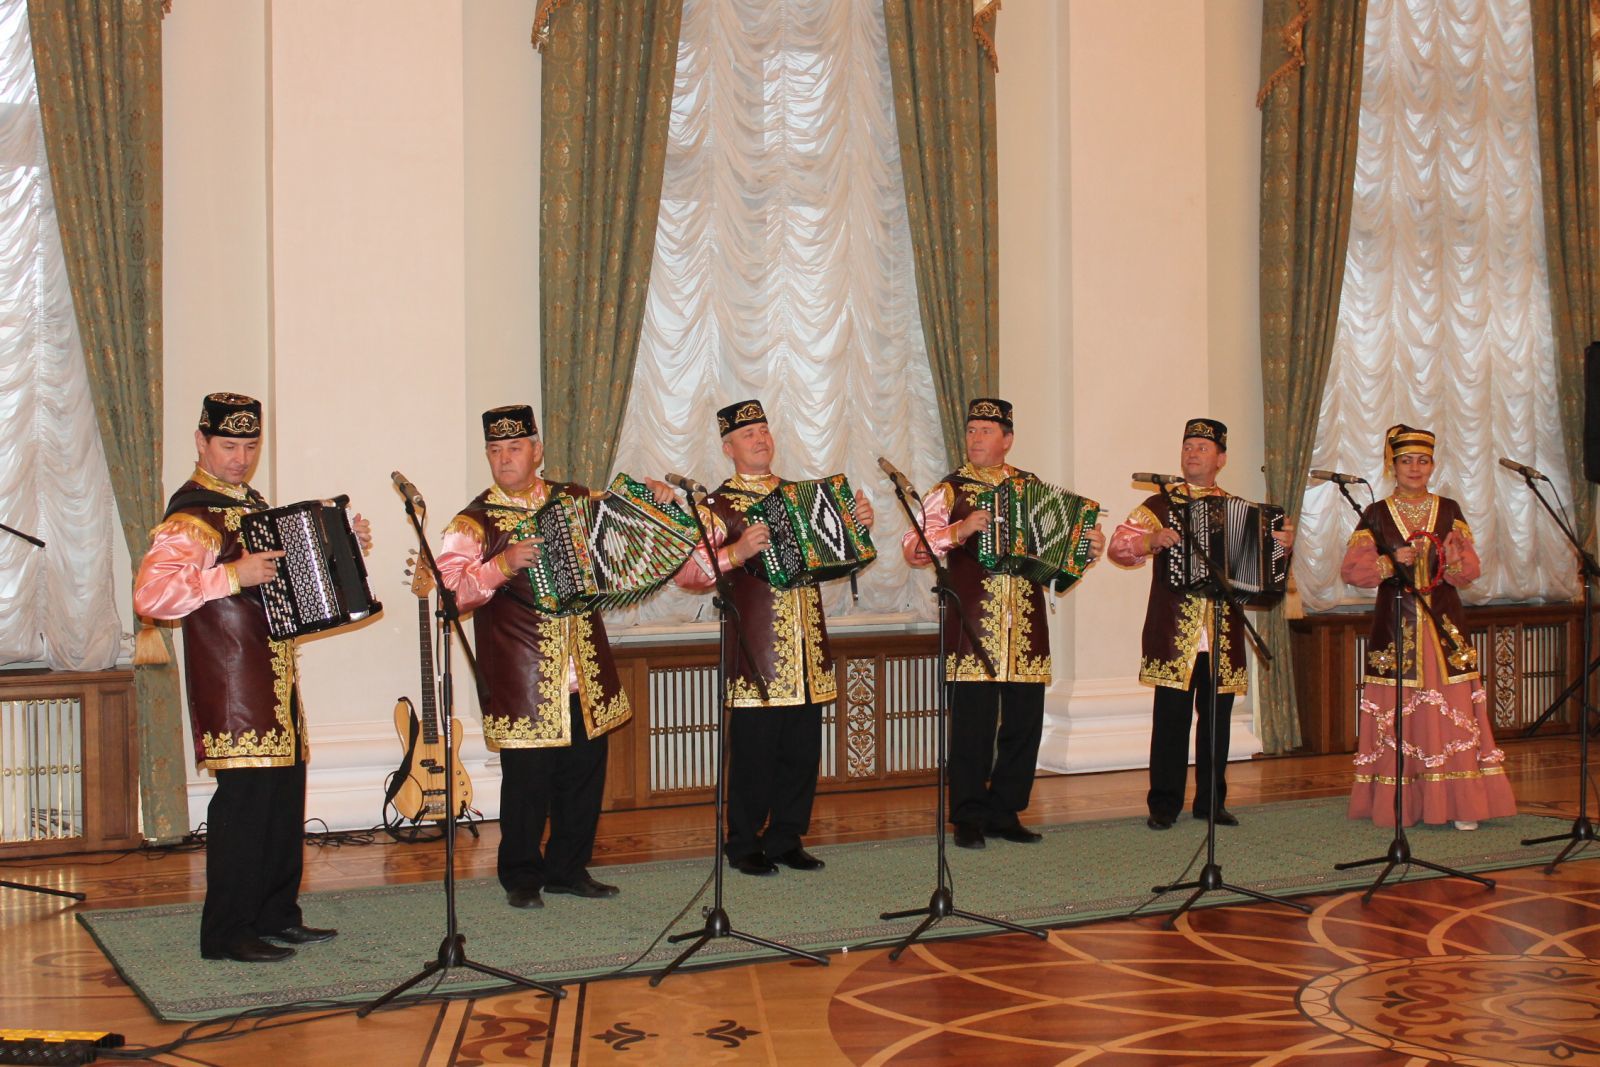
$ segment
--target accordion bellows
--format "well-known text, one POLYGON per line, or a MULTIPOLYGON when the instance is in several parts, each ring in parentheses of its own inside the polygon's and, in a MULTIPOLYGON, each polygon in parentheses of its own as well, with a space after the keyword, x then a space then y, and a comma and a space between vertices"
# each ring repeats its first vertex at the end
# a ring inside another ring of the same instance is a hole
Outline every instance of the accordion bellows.
POLYGON ((773 586, 784 589, 846 577, 863 568, 877 556, 869 531, 856 519, 854 494, 845 475, 838 474, 822 479, 784 483, 745 511, 748 524, 765 523, 771 532, 770 546, 746 564, 750 571, 773 586))
POLYGON ((383 607, 371 594, 360 544, 350 524, 346 496, 340 495, 330 501, 312 500, 243 515, 240 528, 241 539, 249 552, 283 550, 276 576, 259 587, 271 638, 280 641, 331 629, 371 616, 383 607))
POLYGON ((1060 593, 1080 578, 1090 563, 1091 544, 1087 534, 1099 519, 1099 502, 1031 477, 1016 475, 979 494, 975 507, 993 513, 991 525, 978 536, 977 553, 980 564, 987 570, 1019 576, 1040 584, 1051 584, 1060 593))
POLYGON ((644 599, 674 574, 698 544, 699 536, 692 517, 676 503, 657 504, 646 486, 620 473, 599 499, 557 494, 523 523, 518 536, 536 535, 543 541, 539 557, 528 571, 539 612, 558 617, 624 607, 644 599))

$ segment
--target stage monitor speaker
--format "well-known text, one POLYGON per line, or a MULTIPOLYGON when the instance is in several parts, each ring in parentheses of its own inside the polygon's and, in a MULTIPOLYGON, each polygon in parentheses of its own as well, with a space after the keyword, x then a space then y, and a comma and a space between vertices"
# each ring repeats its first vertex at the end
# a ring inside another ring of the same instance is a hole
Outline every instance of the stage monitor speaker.
POLYGON ((1583 434, 1585 475, 1590 482, 1600 483, 1600 341, 1594 341, 1587 346, 1584 357, 1584 385, 1585 413, 1583 434))

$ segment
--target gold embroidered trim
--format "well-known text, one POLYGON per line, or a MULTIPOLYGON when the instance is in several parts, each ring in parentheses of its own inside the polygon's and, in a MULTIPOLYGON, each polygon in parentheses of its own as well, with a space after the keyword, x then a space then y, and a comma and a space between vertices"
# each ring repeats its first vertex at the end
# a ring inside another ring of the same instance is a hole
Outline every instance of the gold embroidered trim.
POLYGON ((248 500, 248 486, 229 483, 215 477, 197 464, 191 475, 191 480, 208 490, 239 500, 248 500))
POLYGON ((486 533, 481 523, 473 517, 463 514, 457 514, 445 528, 444 532, 446 536, 459 533, 470 537, 480 545, 486 544, 487 540, 486 533))
MULTIPOLYGON (((1406 776, 1404 780, 1407 786, 1418 782, 1437 782, 1476 779, 1506 774, 1505 767, 1496 765, 1490 765, 1477 770, 1459 771, 1406 776)), ((1361 784, 1377 784, 1393 786, 1398 780, 1393 776, 1359 773, 1353 776, 1355 782, 1361 784)))
POLYGON ((151 538, 164 533, 184 536, 201 544, 214 553, 221 552, 221 537, 214 527, 192 514, 180 511, 175 513, 151 530, 151 538))

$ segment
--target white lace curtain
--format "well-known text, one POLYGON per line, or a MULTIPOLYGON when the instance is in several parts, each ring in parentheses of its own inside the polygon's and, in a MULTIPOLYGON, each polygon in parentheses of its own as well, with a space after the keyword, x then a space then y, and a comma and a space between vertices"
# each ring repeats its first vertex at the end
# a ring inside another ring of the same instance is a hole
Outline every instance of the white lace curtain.
MULTIPOLYGON (((829 613, 907 611, 930 617, 925 575, 910 573, 897 547, 906 525, 875 462, 887 455, 923 488, 945 474, 941 434, 917 305, 881 0, 685 0, 660 221, 640 348, 615 466, 634 475, 681 471, 713 487, 733 472, 714 426, 717 407, 752 396, 763 400, 777 444, 774 471, 793 480, 844 472, 876 505, 879 560, 859 575, 860 603, 852 606, 845 582, 824 590, 829 613)), ((625 617, 645 623, 710 617, 705 599, 668 590, 625 617)))
POLYGON ((113 588, 114 501, 96 424, 65 267, 41 131, 26 0, 0 0, 0 522, 43 538, 48 546, 39 550, 0 530, 0 663, 40 661, 59 669, 103 669, 116 663, 122 633, 113 588))
MULTIPOLYGON (((1521 480, 1496 463, 1509 456, 1547 473, 1563 500, 1571 497, 1558 411, 1540 187, 1532 40, 1527 0, 1369 0, 1352 228, 1332 365, 1321 409, 1314 467, 1361 474, 1382 494, 1393 490, 1382 466, 1382 431, 1396 421, 1433 430, 1439 437, 1432 488, 1463 505, 1484 563, 1483 577, 1464 594, 1468 602, 1569 598, 1577 591, 1574 556, 1521 480)), ((1322 610, 1373 596, 1339 581, 1340 562, 1356 517, 1332 484, 1308 488, 1295 557, 1295 574, 1307 609, 1322 610)))

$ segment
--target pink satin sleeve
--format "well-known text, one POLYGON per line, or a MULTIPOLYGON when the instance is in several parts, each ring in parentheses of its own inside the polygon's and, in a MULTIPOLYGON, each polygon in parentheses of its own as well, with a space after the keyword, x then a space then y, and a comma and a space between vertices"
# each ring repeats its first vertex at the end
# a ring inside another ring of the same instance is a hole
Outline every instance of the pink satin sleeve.
POLYGON ((1462 587, 1469 585, 1481 576, 1481 561, 1471 539, 1453 531, 1445 540, 1445 550, 1447 565, 1444 579, 1452 585, 1462 587))
MULTIPOLYGON (((921 516, 929 546, 942 559, 956 544, 950 520, 949 496, 942 487, 936 487, 923 499, 921 516)), ((915 529, 908 529, 902 538, 902 552, 908 562, 912 561, 916 553, 921 547, 921 541, 915 529)))
POLYGON ((1137 567, 1142 565, 1150 556, 1145 550, 1145 538, 1151 531, 1135 523, 1125 522, 1116 527, 1107 547, 1107 554, 1112 561, 1122 567, 1137 567))
POLYGON ((483 561, 484 544, 470 533, 457 530, 446 533, 442 538, 440 550, 436 558, 441 580, 456 595, 458 609, 463 612, 470 611, 488 602, 496 590, 508 580, 494 557, 483 561))
MULTIPOLYGON (((715 575, 712 569, 705 541, 701 542, 673 577, 674 584, 689 592, 705 592, 715 587, 715 575)), ((726 551, 722 547, 726 539, 726 531, 708 522, 707 536, 713 549, 719 550, 718 565, 724 570, 729 569, 726 551)))
POLYGON ((217 566, 215 553, 197 539, 175 529, 163 526, 154 534, 150 548, 141 562, 134 589, 134 607, 137 614, 152 619, 173 620, 182 618, 208 601, 232 595, 232 587, 225 567, 217 566))
POLYGON ((1383 577, 1379 567, 1380 557, 1375 544, 1371 537, 1360 537, 1348 547, 1341 566, 1341 579, 1348 584, 1366 588, 1374 588, 1381 584, 1383 577))

